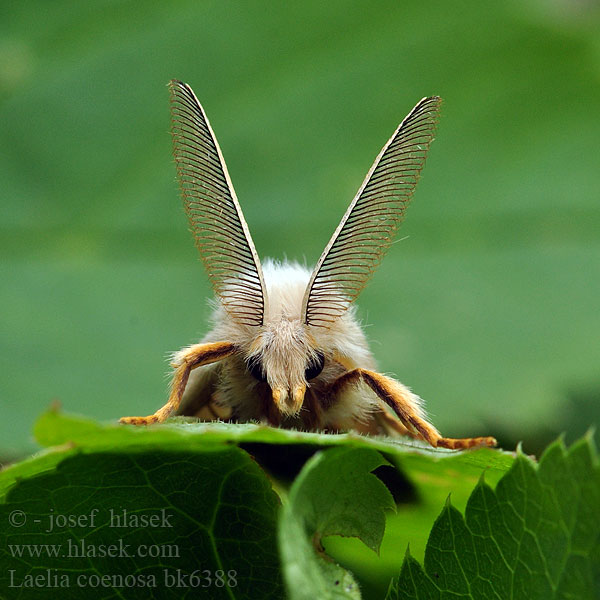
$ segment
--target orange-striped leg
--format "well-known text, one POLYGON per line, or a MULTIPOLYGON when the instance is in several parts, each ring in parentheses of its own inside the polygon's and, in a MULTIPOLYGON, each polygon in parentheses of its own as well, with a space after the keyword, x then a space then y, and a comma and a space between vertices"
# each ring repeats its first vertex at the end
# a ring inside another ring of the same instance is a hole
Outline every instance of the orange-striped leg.
POLYGON ((144 425, 163 422, 179 407, 191 371, 198 367, 220 361, 234 353, 236 348, 232 343, 225 342, 210 343, 193 345, 176 356, 176 361, 171 365, 176 369, 172 380, 170 393, 167 403, 152 415, 144 417, 121 417, 120 422, 124 424, 139 425, 144 425))
MULTIPOLYGON (((493 437, 485 437, 454 439, 442 437, 436 429, 423 418, 417 399, 406 387, 393 379, 375 372, 359 368, 345 373, 332 383, 329 389, 331 401, 335 403, 335 398, 348 386, 362 381, 370 387, 377 395, 383 401, 394 411, 400 421, 399 426, 394 428, 400 433, 406 433, 406 428, 412 436, 422 439, 434 447, 443 447, 453 449, 463 449, 481 446, 495 446, 497 442, 493 437)), ((386 419, 386 423, 391 424, 391 420, 386 419)))
POLYGON ((391 414, 387 409, 382 401, 379 401, 380 406, 373 415, 375 421, 379 428, 386 432, 393 431, 398 434, 420 439, 420 435, 414 431, 404 426, 397 417, 391 414))

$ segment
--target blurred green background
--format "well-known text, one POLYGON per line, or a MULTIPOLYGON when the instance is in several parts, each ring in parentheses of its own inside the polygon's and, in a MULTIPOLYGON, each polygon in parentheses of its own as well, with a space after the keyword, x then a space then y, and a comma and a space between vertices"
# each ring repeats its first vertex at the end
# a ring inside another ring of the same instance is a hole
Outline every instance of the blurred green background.
POLYGON ((404 115, 425 95, 440 94, 445 101, 439 132, 399 239, 358 301, 382 371, 394 373, 424 398, 434 422, 446 435, 496 434, 508 447, 521 438, 530 452, 562 429, 577 435, 600 418, 600 193, 600 16, 597 2, 395 2, 84 2, 3 2, 0 8, 0 177, 1 185, 0 456, 10 457, 35 448, 30 432, 34 418, 56 398, 66 410, 104 419, 152 412, 163 403, 166 392, 166 354, 198 339, 207 329, 209 286, 188 231, 177 188, 169 138, 168 79, 179 78, 190 83, 205 106, 219 140, 260 255, 315 262, 379 150, 404 115))

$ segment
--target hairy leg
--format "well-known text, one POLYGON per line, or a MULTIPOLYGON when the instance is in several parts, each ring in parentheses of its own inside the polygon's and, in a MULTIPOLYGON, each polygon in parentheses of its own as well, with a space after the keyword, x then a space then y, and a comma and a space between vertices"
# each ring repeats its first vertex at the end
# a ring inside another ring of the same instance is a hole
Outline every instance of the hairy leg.
POLYGON ((457 439, 443 437, 423 416, 417 398, 404 386, 393 379, 375 372, 359 368, 345 373, 332 383, 329 389, 330 402, 335 402, 336 397, 340 395, 348 386, 356 384, 361 381, 367 385, 376 393, 378 397, 390 407, 398 417, 400 422, 398 428, 392 425, 393 420, 386 415, 378 413, 381 418, 385 420, 386 424, 391 425, 400 433, 404 433, 408 430, 409 435, 422 439, 434 447, 443 447, 453 449, 462 449, 480 446, 496 446, 496 440, 492 437, 463 438, 457 439))
POLYGON ((167 403, 152 415, 144 417, 121 417, 120 422, 125 424, 144 425, 163 422, 179 407, 190 373, 195 368, 219 361, 231 355, 235 350, 235 346, 228 342, 209 343, 193 345, 177 355, 176 360, 172 365, 176 369, 172 380, 170 393, 167 403))
POLYGON ((409 436, 415 438, 420 439, 420 435, 413 430, 406 427, 402 424, 398 418, 391 414, 386 408, 383 401, 380 400, 378 409, 373 414, 374 419, 379 428, 387 432, 391 430, 401 435, 409 436))

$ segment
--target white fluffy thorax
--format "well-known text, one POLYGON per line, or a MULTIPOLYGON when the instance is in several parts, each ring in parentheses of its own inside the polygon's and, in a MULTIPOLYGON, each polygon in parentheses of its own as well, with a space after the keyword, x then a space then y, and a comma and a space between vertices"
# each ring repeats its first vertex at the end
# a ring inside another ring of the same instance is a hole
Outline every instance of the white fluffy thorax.
POLYGON ((347 360, 349 364, 369 368, 374 363, 364 334, 356 318, 354 307, 349 308, 341 317, 327 327, 308 326, 302 322, 302 309, 304 296, 312 271, 296 263, 280 262, 266 259, 263 264, 263 273, 267 297, 265 303, 264 322, 262 327, 240 325, 230 318, 222 304, 218 305, 213 316, 215 326, 205 341, 229 340, 239 346, 247 359, 259 355, 271 364, 271 372, 286 370, 293 381, 299 377, 291 371, 299 371, 302 362, 302 371, 312 352, 319 350, 329 357, 338 356, 347 360))

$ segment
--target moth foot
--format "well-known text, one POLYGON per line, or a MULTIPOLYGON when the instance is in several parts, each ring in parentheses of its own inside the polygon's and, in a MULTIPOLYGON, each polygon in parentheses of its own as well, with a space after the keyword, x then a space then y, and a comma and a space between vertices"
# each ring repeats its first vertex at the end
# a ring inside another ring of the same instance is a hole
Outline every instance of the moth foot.
POLYGON ((483 437, 455 439, 451 438, 440 438, 437 442, 437 447, 442 447, 452 449, 465 449, 479 447, 495 447, 497 444, 496 438, 489 436, 483 437))
POLYGON ((149 415, 151 416, 139 417, 121 417, 119 420, 120 423, 128 425, 133 425, 137 426, 154 424, 159 422, 159 417, 156 415, 149 415))

